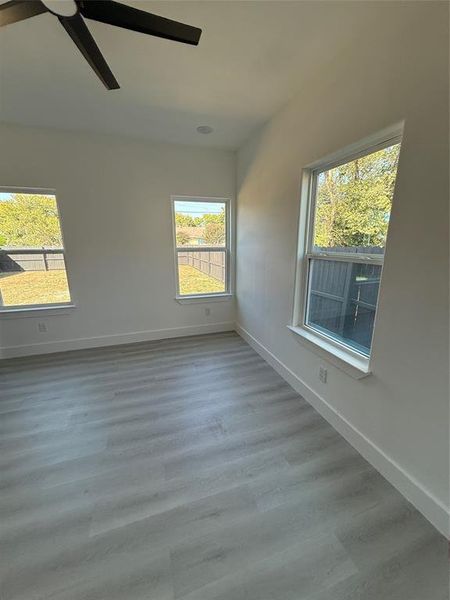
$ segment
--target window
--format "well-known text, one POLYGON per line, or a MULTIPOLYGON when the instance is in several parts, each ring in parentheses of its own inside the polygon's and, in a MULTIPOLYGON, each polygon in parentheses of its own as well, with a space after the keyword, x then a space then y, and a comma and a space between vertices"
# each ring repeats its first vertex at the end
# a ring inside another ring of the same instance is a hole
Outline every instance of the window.
POLYGON ((230 261, 229 250, 229 201, 224 199, 201 199, 185 197, 172 198, 173 206, 176 267, 177 279, 177 297, 219 296, 229 293, 229 265, 230 261))
POLYGON ((71 299, 65 265, 64 249, 55 193, 8 190, 2 188, 0 192, 0 311, 29 307, 47 307, 71 304, 71 299))
POLYGON ((303 276, 296 294, 301 294, 298 322, 294 324, 329 342, 334 346, 367 360, 370 355, 385 248, 400 149, 400 135, 383 141, 340 159, 320 164, 308 171, 308 209, 304 221, 303 237, 305 241, 301 269, 303 276))

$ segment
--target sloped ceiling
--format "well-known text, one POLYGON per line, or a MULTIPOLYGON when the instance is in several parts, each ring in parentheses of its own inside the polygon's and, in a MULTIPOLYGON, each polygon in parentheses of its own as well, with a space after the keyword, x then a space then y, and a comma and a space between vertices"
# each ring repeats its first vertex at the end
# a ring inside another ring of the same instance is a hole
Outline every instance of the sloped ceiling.
POLYGON ((350 44, 376 43, 375 19, 381 24, 391 2, 291 1, 227 1, 128 2, 128 4, 201 27, 203 34, 199 47, 191 47, 90 21, 88 25, 122 87, 119 91, 106 91, 54 16, 46 14, 0 29, 0 120, 27 125, 115 133, 173 142, 235 149, 260 125, 268 119, 323 68, 350 44), (212 125, 214 132, 207 136, 198 135, 196 127, 202 124, 212 125))

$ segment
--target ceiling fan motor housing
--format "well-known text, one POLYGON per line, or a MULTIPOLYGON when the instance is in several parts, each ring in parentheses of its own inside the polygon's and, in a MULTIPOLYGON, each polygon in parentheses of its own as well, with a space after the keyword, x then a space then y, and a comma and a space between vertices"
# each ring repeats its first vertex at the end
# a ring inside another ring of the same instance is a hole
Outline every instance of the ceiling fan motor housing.
POLYGON ((74 0, 41 0, 42 4, 45 6, 48 11, 57 16, 64 17, 74 17, 79 11, 78 3, 74 0))

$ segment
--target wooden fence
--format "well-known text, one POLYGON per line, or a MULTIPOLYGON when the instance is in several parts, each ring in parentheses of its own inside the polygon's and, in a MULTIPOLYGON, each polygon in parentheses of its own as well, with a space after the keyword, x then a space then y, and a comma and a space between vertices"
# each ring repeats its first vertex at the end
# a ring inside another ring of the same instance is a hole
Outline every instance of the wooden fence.
POLYGON ((65 270, 64 251, 60 248, 47 248, 43 249, 31 248, 5 248, 0 250, 0 272, 44 271, 57 270, 65 270))
POLYGON ((188 252, 178 252, 178 260, 180 265, 188 265, 200 271, 205 274, 222 282, 225 282, 226 272, 226 256, 224 251, 209 251, 201 252, 192 251, 188 252))
MULTIPOLYGON (((313 260, 310 283, 309 322, 337 336, 351 341, 366 351, 370 348, 376 309, 378 293, 381 275, 381 266, 376 264, 356 263, 340 261, 334 261, 331 256, 329 260, 313 260)), ((346 248, 338 251, 355 253, 368 252, 379 255, 383 250, 379 248, 356 248, 352 250, 346 248)))

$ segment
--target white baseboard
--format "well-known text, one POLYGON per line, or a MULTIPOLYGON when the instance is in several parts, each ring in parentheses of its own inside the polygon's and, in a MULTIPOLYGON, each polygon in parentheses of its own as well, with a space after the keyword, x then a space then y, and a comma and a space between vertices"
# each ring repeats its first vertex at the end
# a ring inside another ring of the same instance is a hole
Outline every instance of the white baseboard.
POLYGON ((125 334, 116 334, 86 338, 82 338, 60 341, 54 341, 25 345, 0 348, 0 359, 40 354, 44 354, 74 350, 100 347, 171 338, 229 331, 233 331, 236 328, 234 322, 219 322, 215 323, 164 329, 133 332, 125 334))
POLYGON ((303 381, 271 352, 245 329, 240 324, 236 323, 236 331, 244 339, 302 396, 381 474, 409 501, 446 537, 450 539, 450 511, 442 502, 431 493, 416 479, 385 453, 373 442, 357 429, 322 397, 303 381))

